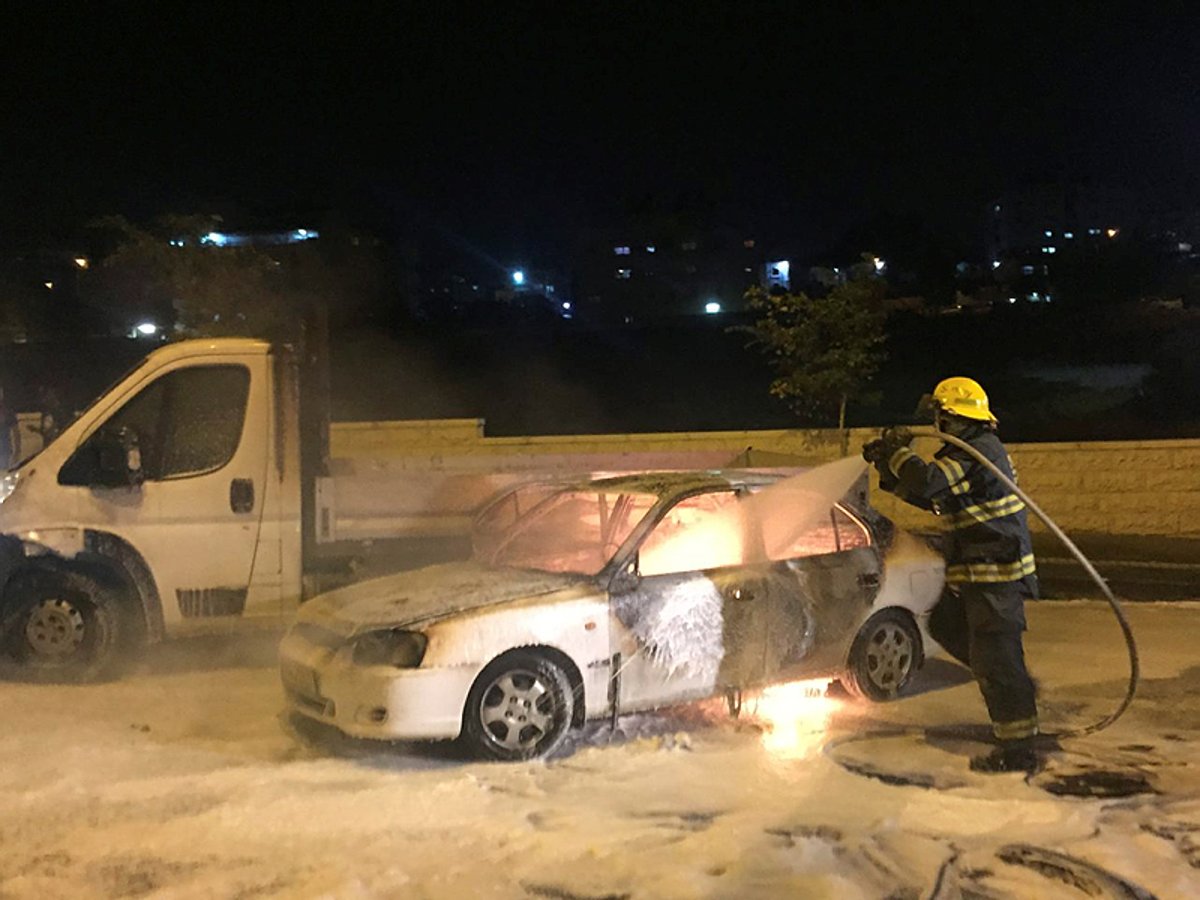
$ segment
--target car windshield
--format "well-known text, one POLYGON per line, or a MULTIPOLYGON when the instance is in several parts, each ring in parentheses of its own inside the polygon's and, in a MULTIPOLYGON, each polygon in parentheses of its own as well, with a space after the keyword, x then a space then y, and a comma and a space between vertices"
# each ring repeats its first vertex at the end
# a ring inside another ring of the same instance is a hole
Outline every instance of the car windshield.
POLYGON ((476 526, 474 545, 476 559, 490 564, 569 574, 594 575, 599 573, 659 499, 655 494, 572 488, 553 489, 543 485, 531 485, 506 495, 484 514, 476 526))

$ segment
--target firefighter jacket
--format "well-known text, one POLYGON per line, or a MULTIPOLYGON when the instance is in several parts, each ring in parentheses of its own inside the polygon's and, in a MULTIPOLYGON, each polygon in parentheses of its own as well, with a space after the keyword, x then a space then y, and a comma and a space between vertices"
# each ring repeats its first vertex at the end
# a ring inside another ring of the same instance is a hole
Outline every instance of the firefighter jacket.
MULTIPOLYGON (((1031 597, 1037 594, 1036 572, 1025 505, 998 477, 964 450, 947 443, 935 455, 932 462, 926 463, 908 446, 898 447, 880 468, 886 468, 891 478, 881 478, 881 486, 913 505, 930 510, 949 521, 946 551, 946 584, 1005 584, 1020 581, 1031 597)), ((962 438, 1015 482, 1015 473, 1003 445, 993 431, 981 426, 969 432, 962 438)))

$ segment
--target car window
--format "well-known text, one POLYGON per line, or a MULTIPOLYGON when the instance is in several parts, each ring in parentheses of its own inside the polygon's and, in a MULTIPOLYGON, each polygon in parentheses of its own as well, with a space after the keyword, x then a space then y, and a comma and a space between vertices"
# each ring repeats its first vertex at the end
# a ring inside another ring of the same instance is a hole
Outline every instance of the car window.
POLYGON ((670 508, 643 542, 639 550, 639 570, 642 577, 738 565, 744 561, 745 553, 742 517, 734 491, 717 491, 686 498, 670 508))
POLYGON ((657 496, 652 494, 608 492, 589 490, 558 490, 519 518, 503 533, 477 535, 476 558, 495 564, 553 572, 595 575, 603 568, 657 501, 657 496))
POLYGON ((485 543, 490 539, 495 540, 513 527, 518 520, 530 512, 561 488, 553 484, 531 483, 512 489, 491 503, 478 517, 473 524, 473 532, 477 541, 485 543))
POLYGON ((834 521, 836 529, 839 550, 845 551, 871 545, 871 541, 869 533, 863 524, 859 522, 839 507, 834 507, 834 521))
POLYGON ((782 516, 771 517, 765 525, 763 537, 768 559, 776 561, 833 553, 838 550, 837 534, 831 509, 829 515, 820 516, 816 521, 790 523, 782 516))
POLYGON ((764 522, 764 543, 768 558, 774 561, 800 558, 849 550, 870 545, 870 536, 865 527, 839 507, 835 506, 830 509, 829 515, 819 517, 817 521, 790 523, 783 517, 772 517, 764 522))

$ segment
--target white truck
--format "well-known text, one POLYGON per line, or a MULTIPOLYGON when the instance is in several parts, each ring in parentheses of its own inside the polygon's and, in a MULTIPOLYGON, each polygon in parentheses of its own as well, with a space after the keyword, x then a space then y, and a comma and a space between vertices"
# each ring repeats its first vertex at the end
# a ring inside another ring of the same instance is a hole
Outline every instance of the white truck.
MULTIPOLYGON (((408 550, 408 566, 469 548, 470 514, 492 493, 519 478, 530 460, 486 461, 422 471, 393 461, 331 461, 324 366, 284 346, 239 337, 173 343, 156 350, 91 404, 48 445, 0 478, 0 647, 32 680, 85 681, 109 676, 142 645, 161 638, 289 618, 303 598, 347 579, 348 563, 362 558, 364 547, 408 550), (428 547, 429 541, 442 542, 431 554, 412 556, 413 546, 428 547)), ((625 458, 623 467, 660 466, 663 460, 625 458)), ((581 471, 595 468, 596 459, 558 460, 581 471)))

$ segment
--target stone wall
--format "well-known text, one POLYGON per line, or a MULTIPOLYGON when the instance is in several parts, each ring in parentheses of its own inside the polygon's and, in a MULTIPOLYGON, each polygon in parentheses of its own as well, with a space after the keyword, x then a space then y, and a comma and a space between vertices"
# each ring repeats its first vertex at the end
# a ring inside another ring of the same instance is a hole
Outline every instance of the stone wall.
MULTIPOLYGON (((852 429, 847 437, 832 429, 507 437, 486 437, 481 419, 420 422, 337 423, 332 430, 332 455, 339 460, 402 458, 407 469, 528 470, 560 471, 588 469, 713 467, 719 465, 813 465, 857 452, 862 442, 876 435, 873 429, 852 429)), ((1021 486, 1067 532, 1200 539, 1200 439, 1149 441, 1021 444, 1009 445, 1021 486)), ((937 528, 936 519, 875 490, 877 507, 906 527, 937 528)), ((921 440, 915 445, 919 452, 930 453, 936 446, 933 441, 921 440)))

